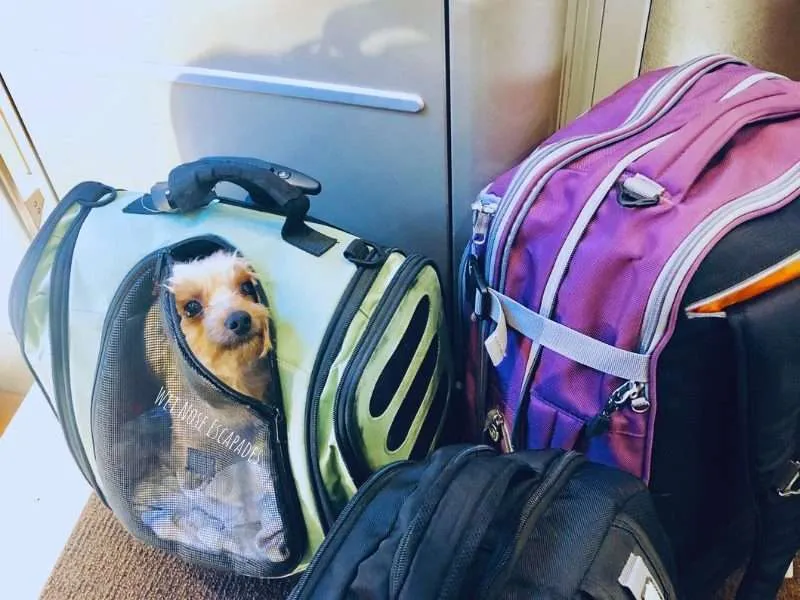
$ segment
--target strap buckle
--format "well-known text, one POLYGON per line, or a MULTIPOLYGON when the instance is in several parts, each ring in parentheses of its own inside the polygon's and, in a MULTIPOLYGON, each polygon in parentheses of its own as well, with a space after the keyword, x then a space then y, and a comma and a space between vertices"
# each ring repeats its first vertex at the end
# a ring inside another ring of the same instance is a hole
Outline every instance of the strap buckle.
POLYGON ((800 461, 790 460, 783 469, 778 480, 778 485, 777 494, 781 497, 788 497, 800 495, 800 466, 800 461))
POLYGON ((477 321, 484 321, 487 317, 490 304, 489 291, 489 287, 487 282, 478 262, 477 258, 473 253, 468 260, 468 272, 475 284, 476 290, 473 314, 477 321))

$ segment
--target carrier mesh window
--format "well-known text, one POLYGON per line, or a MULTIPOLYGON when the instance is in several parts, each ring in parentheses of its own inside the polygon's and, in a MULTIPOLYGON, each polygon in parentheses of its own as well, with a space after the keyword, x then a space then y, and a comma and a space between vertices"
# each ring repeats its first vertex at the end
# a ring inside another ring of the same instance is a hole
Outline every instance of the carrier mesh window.
MULTIPOLYGON (((258 577, 284 575, 296 565, 304 533, 294 514, 299 514, 295 492, 281 441, 285 435, 272 409, 254 409, 197 364, 196 358, 187 353, 174 303, 158 281, 168 261, 163 253, 144 261, 124 282, 110 308, 103 339, 92 403, 92 427, 98 468, 110 506, 127 528, 140 539, 195 563, 258 577)), ((267 395, 267 400, 280 409, 280 396, 267 395)), ((270 394, 279 389, 275 379, 270 394)))
POLYGON ((425 458, 431 448, 437 432, 444 418, 448 400, 450 380, 447 374, 443 374, 439 381, 436 392, 425 420, 420 430, 418 438, 415 442, 409 457, 412 460, 421 460, 425 458))
POLYGON ((386 364, 375 386, 369 405, 370 414, 376 418, 384 413, 404 377, 419 346, 430 317, 430 299, 425 295, 419 302, 397 347, 386 364))
POLYGON ((402 445, 406 438, 413 421, 417 415, 434 373, 439 353, 439 339, 437 335, 432 340, 421 364, 414 378, 390 427, 387 437, 387 448, 391 451, 395 451, 402 445))

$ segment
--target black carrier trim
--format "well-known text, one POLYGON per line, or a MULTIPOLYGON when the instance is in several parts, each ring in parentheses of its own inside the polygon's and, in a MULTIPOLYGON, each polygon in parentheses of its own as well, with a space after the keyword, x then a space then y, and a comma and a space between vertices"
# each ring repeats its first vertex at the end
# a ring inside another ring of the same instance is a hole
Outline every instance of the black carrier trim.
POLYGON ((344 292, 322 341, 321 348, 312 371, 309 388, 309 400, 306 407, 306 428, 309 468, 312 478, 313 490, 323 532, 327 532, 336 519, 323 479, 319 462, 319 447, 317 439, 317 433, 319 418, 319 402, 329 373, 333 363, 340 350, 346 334, 365 297, 378 275, 383 263, 370 260, 385 252, 375 247, 371 247, 364 261, 359 263, 356 272, 344 292))
POLYGON ((30 362, 25 351, 25 320, 27 312, 27 302, 33 277, 41 260, 42 254, 60 221, 74 205, 79 203, 81 198, 93 198, 98 200, 115 189, 97 182, 84 182, 77 185, 58 203, 49 217, 36 234, 24 256, 14 276, 10 290, 8 312, 11 326, 17 340, 25 363, 45 397, 55 416, 59 416, 54 403, 46 391, 30 362))
MULTIPOLYGON (((72 260, 80 231, 93 206, 104 206, 114 199, 115 191, 108 186, 90 182, 74 189, 69 198, 69 204, 47 221, 53 225, 41 231, 47 235, 35 239, 36 247, 29 250, 36 260, 27 261, 21 269, 31 269, 23 275, 25 288, 27 292, 35 270, 48 239, 67 210, 76 203, 81 205, 81 209, 69 227, 56 252, 51 270, 51 286, 49 303, 53 385, 57 414, 72 456, 87 481, 104 504, 107 502, 93 473, 81 439, 75 416, 71 388, 69 357, 69 289, 72 260), (101 204, 100 200, 110 194, 109 198, 101 204)), ((25 310, 23 306, 20 313, 21 334, 24 327, 25 310)), ((20 337, 22 345, 25 337, 20 337)))

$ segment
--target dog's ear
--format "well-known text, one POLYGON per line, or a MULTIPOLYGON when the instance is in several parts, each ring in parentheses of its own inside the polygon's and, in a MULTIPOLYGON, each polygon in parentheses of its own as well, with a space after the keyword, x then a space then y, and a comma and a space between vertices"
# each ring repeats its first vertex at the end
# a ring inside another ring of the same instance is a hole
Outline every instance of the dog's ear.
POLYGON ((244 258, 241 254, 237 253, 234 256, 234 264, 240 269, 246 273, 252 278, 254 283, 255 283, 257 279, 257 275, 254 268, 251 263, 244 258))
POLYGON ((272 342, 270 332, 270 311, 265 307, 262 313, 263 314, 262 333, 263 347, 259 358, 265 358, 272 349, 272 342))

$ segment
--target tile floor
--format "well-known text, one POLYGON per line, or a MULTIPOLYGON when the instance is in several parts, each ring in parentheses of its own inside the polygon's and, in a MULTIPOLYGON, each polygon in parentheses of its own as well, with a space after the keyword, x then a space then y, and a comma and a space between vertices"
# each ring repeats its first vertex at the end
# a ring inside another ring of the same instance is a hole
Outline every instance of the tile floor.
POLYGON ((0 553, 0 580, 2 587, 0 597, 12 600, 37 600, 44 585, 90 494, 90 488, 83 478, 68 449, 59 425, 38 388, 34 386, 24 399, 0 438, 0 470, 3 482, 0 486, 0 553))

